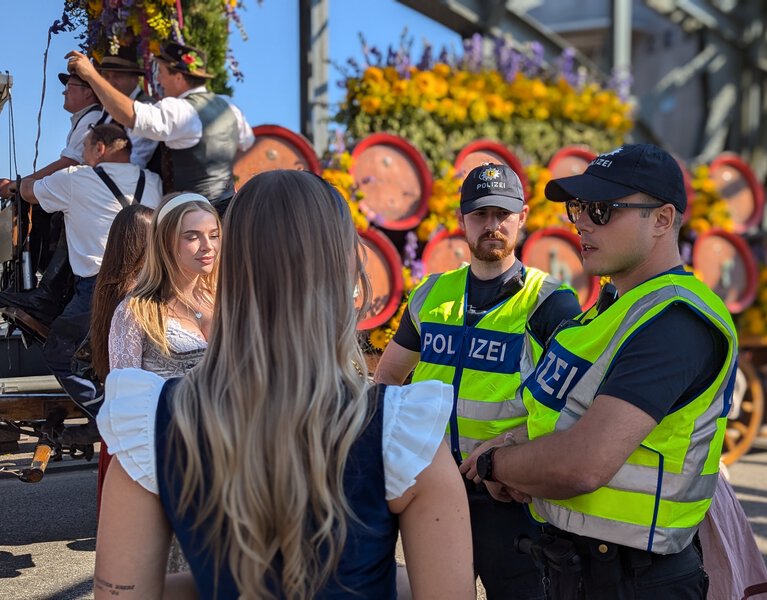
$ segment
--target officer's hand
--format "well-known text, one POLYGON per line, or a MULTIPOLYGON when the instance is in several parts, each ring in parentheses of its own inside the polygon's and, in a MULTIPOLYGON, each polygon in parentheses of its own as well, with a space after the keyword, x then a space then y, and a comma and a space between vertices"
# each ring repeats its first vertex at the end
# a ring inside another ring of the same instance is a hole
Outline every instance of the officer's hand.
POLYGON ((485 481, 484 484, 487 490, 494 499, 503 502, 511 502, 515 499, 512 496, 508 487, 502 484, 497 482, 485 481))
POLYGON ((67 68, 68 72, 76 75, 84 81, 88 82, 96 76, 97 72, 94 66, 86 55, 78 51, 71 51, 64 57, 68 59, 67 68))
POLYGON ((505 433, 484 442, 475 448, 472 452, 462 463, 459 467, 459 471, 468 479, 473 480, 478 483, 476 468, 475 464, 478 457, 485 452, 493 447, 503 445, 505 433))
POLYGON ((484 481, 483 483, 491 496, 495 499, 502 502, 510 502, 514 501, 522 503, 530 503, 532 500, 531 496, 498 482, 484 481))

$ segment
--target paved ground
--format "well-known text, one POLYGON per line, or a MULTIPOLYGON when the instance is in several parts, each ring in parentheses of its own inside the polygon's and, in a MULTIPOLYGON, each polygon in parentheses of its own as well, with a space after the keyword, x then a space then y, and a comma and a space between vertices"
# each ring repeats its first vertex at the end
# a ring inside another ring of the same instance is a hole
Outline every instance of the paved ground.
MULTIPOLYGON (((82 600, 92 598, 91 583, 95 553, 95 505, 96 459, 91 463, 66 459, 60 463, 51 464, 45 478, 39 484, 25 484, 0 472, 0 600, 82 600)), ((761 551, 767 560, 767 452, 758 452, 741 459, 730 471, 732 482, 751 522, 761 551)), ((0 456, 0 465, 13 463, 8 456, 0 456)), ((477 598, 485 598, 481 590, 477 598)))

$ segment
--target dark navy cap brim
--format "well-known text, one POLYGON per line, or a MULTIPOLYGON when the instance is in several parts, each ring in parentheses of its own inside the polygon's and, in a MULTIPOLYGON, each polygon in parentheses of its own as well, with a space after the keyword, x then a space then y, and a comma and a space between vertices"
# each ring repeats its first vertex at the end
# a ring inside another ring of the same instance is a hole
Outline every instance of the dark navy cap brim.
POLYGON ((525 204, 522 199, 517 198, 505 195, 493 195, 491 194, 461 203, 460 208, 462 214, 467 214, 482 208, 491 207, 495 207, 507 210, 513 213, 521 213, 525 204))
POLYGON ((584 202, 593 201, 611 201, 631 195, 642 191, 589 174, 585 174, 551 180, 547 183, 544 193, 547 199, 559 202, 564 202, 574 198, 577 198, 584 202))
POLYGON ((59 81, 64 85, 66 85, 67 84, 70 77, 70 73, 59 73, 58 76, 59 81))

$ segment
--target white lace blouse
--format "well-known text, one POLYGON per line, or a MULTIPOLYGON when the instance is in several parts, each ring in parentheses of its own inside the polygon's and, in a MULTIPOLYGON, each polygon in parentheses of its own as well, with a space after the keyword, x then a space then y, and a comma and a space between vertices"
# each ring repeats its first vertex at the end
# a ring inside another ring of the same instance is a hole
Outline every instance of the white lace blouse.
MULTIPOLYGON (((398 498, 415 483, 416 476, 431 463, 445 432, 452 408, 452 386, 438 381, 424 381, 406 386, 387 386, 384 398, 382 445, 387 500, 398 498)), ((157 374, 130 368, 111 371, 106 381, 105 401, 97 416, 98 427, 110 454, 114 455, 131 478, 152 493, 158 494, 155 453, 155 419, 159 396, 165 380, 157 374)))
POLYGON ((109 354, 110 370, 125 368, 138 368, 155 373, 166 379, 182 375, 194 366, 202 357, 207 346, 206 340, 196 333, 185 329, 176 319, 168 318, 167 337, 171 355, 166 355, 157 345, 148 338, 136 320, 128 304, 130 298, 126 298, 118 306, 112 318, 109 337, 109 354))

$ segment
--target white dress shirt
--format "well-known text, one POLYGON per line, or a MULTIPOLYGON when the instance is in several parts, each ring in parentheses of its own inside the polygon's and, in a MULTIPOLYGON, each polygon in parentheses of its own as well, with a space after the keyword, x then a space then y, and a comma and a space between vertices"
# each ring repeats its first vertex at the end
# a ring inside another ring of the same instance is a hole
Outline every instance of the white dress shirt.
POLYGON ((85 139, 89 132, 89 126, 98 122, 101 117, 102 112, 99 104, 92 104, 73 114, 70 118, 71 122, 71 127, 67 137, 66 146, 62 151, 60 155, 61 158, 68 158, 74 161, 78 164, 84 164, 83 152, 85 139))
MULTIPOLYGON (((137 165, 144 169, 157 148, 158 141, 147 138, 139 135, 131 128, 125 128, 131 142, 132 148, 130 162, 137 165)), ((136 100, 142 90, 138 85, 128 97, 132 100, 136 100)), ((113 121, 111 115, 106 114, 106 110, 102 110, 103 122, 108 123, 113 121)))
MULTIPOLYGON (((190 102, 183 99, 190 95, 207 91, 203 85, 184 92, 178 97, 167 97, 154 104, 134 102, 135 120, 133 131, 138 135, 157 141, 163 141, 167 147, 178 150, 190 148, 198 144, 202 136, 202 123, 196 111, 190 102)), ((241 111, 225 97, 236 117, 238 130, 238 148, 242 151, 248 150, 256 138, 241 111)))

